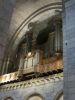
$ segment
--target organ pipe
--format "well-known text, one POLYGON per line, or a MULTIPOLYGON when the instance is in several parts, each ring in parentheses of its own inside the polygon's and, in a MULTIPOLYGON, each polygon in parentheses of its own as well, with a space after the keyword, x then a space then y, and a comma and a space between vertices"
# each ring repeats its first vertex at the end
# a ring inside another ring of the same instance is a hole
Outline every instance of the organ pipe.
POLYGON ((55 51, 56 53, 60 53, 61 49, 61 33, 60 28, 61 30, 60 24, 60 20, 59 19, 55 19, 55 51))

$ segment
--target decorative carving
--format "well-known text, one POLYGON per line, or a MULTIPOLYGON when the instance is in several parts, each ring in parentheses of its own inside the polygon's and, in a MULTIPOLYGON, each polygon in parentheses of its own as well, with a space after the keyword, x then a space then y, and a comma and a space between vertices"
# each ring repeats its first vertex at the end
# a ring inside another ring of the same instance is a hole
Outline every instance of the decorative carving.
POLYGON ((13 89, 22 88, 30 87, 34 85, 36 86, 49 83, 49 82, 53 82, 63 80, 63 73, 61 73, 59 74, 51 75, 47 77, 40 78, 32 79, 28 81, 26 81, 15 83, 13 85, 13 83, 0 86, 0 91, 8 91, 13 89))

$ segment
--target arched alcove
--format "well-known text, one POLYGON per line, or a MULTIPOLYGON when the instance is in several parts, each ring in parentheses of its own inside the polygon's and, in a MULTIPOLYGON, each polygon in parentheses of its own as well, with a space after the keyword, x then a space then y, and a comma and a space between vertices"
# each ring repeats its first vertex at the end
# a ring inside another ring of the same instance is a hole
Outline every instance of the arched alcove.
POLYGON ((44 99, 40 94, 36 93, 33 94, 29 96, 28 96, 26 100, 44 100, 44 99))
POLYGON ((14 100, 10 97, 7 97, 3 100, 14 100))
POLYGON ((63 98, 63 94, 57 99, 60 100, 65 100, 63 98))
POLYGON ((53 2, 55 3, 51 3, 42 7, 38 9, 29 16, 28 17, 28 18, 24 20, 24 21, 16 31, 13 36, 6 50, 4 59, 3 60, 2 66, 3 66, 2 72, 3 74, 12 72, 7 70, 9 69, 14 68, 14 69, 11 70, 14 71, 12 70, 16 71, 18 70, 14 70, 15 68, 14 67, 13 63, 14 64, 13 60, 16 55, 16 51, 18 47, 18 46, 23 39, 25 35, 27 30, 28 30, 28 27, 29 23, 33 22, 33 23, 37 22, 36 23, 39 21, 44 20, 43 18, 45 18, 45 19, 50 17, 55 16, 62 11, 62 2, 53 2), (12 65, 7 65, 10 63, 11 63, 12 61, 12 65), (10 66, 10 68, 8 67, 10 66))
POLYGON ((34 96, 36 95, 29 97, 28 100, 42 100, 42 98, 38 96, 34 96))
POLYGON ((62 90, 58 92, 54 98, 54 100, 64 100, 64 95, 62 90))

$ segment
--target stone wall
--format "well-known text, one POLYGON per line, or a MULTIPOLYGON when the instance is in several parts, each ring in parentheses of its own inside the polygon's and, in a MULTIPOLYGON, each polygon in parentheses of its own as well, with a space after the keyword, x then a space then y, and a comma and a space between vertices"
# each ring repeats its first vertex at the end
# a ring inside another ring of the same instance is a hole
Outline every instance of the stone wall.
MULTIPOLYGON (((5 49, 7 46, 8 42, 10 39, 10 37, 8 33, 9 28, 12 15, 14 6, 15 6, 15 0, 0 0, 0 70, 2 69, 1 66, 1 62, 2 62, 5 50, 5 49)), ((1 71, 0 72, 1 74, 1 71)))
POLYGON ((32 95, 38 95, 42 97, 43 99, 44 100, 56 100, 57 96, 59 96, 59 95, 63 90, 63 75, 61 74, 57 75, 55 75, 42 78, 32 79, 28 81, 25 81, 17 83, 9 84, 1 86, 0 87, 0 100, 4 100, 5 98, 10 97, 14 99, 12 100, 27 100, 28 97, 32 95))
POLYGON ((63 40, 64 38, 63 42, 63 46, 64 54, 63 52, 64 58, 64 100, 75 100, 75 0, 65 0, 65 9, 63 17, 63 40))

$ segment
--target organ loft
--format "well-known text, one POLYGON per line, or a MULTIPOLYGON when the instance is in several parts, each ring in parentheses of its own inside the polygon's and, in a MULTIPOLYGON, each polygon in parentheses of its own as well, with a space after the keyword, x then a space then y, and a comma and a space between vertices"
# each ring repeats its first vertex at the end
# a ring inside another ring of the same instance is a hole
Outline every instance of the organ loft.
MULTIPOLYGON (((0 100, 63 100, 63 84, 62 86, 63 80, 63 40, 62 21, 62 6, 60 2, 58 3, 52 3, 52 5, 48 5, 37 10, 38 11, 34 13, 24 21, 18 29, 13 37, 9 43, 10 44, 6 47, 8 48, 5 53, 4 59, 3 59, 1 72, 0 79, 0 91, 1 95, 0 100), (56 99, 51 99, 54 98, 56 99), (37 14, 38 12, 38 16, 37 14), (33 14, 33 18, 32 16, 33 14)), ((25 14, 24 18, 26 16, 25 14)), ((29 4, 31 7, 30 3, 29 4)), ((15 23, 17 22, 16 20, 15 23)))
POLYGON ((0 100, 75 100, 75 0, 0 0, 0 100))
POLYGON ((58 18, 54 18, 48 19, 42 22, 33 23, 29 23, 29 30, 27 31, 23 40, 20 44, 18 48, 16 57, 19 75, 20 77, 23 74, 25 74, 26 78, 27 76, 28 78, 27 74, 31 75, 29 77, 35 77, 55 73, 61 72, 63 71, 63 67, 62 54, 63 53, 62 50, 62 23, 61 18, 57 17, 58 18), (41 29, 36 28, 43 24, 41 23, 46 23, 46 27, 45 28, 41 27, 43 28, 41 29), (35 30, 34 28, 35 26, 35 30))
POLYGON ((16 52, 14 56, 9 58, 6 64, 7 66, 7 75, 8 77, 14 75, 16 76, 11 79, 13 80, 9 80, 5 79, 4 82, 5 83, 1 82, 1 84, 9 83, 7 82, 17 81, 15 82, 27 80, 34 78, 47 76, 55 74, 58 74, 63 72, 63 43, 62 26, 62 21, 60 13, 59 15, 52 16, 51 18, 48 18, 42 21, 32 22, 28 24, 28 28, 23 38, 20 42, 17 48, 16 47, 16 52), (12 70, 11 68, 12 66, 12 70))
MULTIPOLYGON (((34 78, 47 76, 55 74, 58 74, 63 72, 63 44, 62 25, 61 15, 57 15, 50 18, 48 18, 40 22, 39 21, 32 23, 34 22, 29 23, 28 25, 28 29, 25 34, 23 38, 20 42, 17 48, 14 56, 9 58, 6 65, 7 65, 7 74, 9 78, 10 74, 12 75, 15 74, 15 77, 12 78, 12 81, 16 81, 17 82, 21 80, 21 81, 28 80, 34 78), (43 27, 40 27, 41 26, 43 27)), ((1 84, 4 84, 9 81, 11 84, 11 80, 3 80, 6 82, 1 82, 1 84)))

